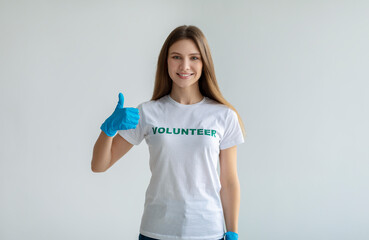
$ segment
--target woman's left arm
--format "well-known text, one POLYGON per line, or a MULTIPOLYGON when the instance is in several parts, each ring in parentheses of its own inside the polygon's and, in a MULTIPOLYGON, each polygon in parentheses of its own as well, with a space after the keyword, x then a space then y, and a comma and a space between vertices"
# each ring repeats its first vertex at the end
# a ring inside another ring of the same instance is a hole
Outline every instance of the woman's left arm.
POLYGON ((221 186, 220 194, 227 231, 238 233, 238 220, 240 205, 240 186, 237 171, 237 146, 234 146, 220 151, 220 178, 221 186))

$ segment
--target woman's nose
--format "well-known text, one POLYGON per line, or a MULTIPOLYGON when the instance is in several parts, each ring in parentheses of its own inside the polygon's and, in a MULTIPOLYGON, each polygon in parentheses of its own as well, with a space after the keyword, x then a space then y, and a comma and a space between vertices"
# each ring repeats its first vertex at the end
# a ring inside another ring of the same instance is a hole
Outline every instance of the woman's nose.
POLYGON ((190 63, 189 59, 184 58, 182 62, 181 63, 181 67, 184 69, 189 69, 190 67, 190 63))

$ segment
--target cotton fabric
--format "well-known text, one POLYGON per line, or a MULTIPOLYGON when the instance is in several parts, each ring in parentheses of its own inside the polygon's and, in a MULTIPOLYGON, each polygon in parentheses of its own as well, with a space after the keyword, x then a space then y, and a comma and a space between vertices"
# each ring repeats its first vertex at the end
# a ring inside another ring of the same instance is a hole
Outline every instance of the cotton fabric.
POLYGON ((150 153, 149 165, 152 175, 145 196, 144 210, 141 221, 140 233, 149 237, 164 240, 212 240, 221 239, 225 234, 224 218, 220 195, 221 186, 217 170, 220 150, 228 148, 243 143, 244 139, 238 120, 237 115, 232 109, 205 96, 199 103, 187 105, 176 102, 169 94, 157 100, 147 101, 138 105, 140 117, 138 125, 135 129, 119 130, 118 133, 131 144, 138 145, 145 139, 150 153))

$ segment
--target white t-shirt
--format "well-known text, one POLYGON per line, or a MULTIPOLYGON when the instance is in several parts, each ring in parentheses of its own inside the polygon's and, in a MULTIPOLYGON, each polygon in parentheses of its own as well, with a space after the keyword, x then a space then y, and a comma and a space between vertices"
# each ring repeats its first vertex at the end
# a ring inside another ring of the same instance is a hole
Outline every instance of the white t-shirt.
POLYGON ((221 186, 217 170, 220 150, 225 149, 244 142, 242 133, 236 113, 230 108, 207 97, 198 103, 187 105, 176 102, 168 94, 155 101, 147 101, 138 105, 140 117, 138 125, 135 129, 119 130, 118 133, 131 144, 138 145, 145 138, 149 148, 150 158, 149 164, 152 175, 145 196, 144 212, 141 220, 140 233, 146 236, 162 240, 217 240, 223 237, 225 231, 224 226, 224 218, 220 195, 221 186))

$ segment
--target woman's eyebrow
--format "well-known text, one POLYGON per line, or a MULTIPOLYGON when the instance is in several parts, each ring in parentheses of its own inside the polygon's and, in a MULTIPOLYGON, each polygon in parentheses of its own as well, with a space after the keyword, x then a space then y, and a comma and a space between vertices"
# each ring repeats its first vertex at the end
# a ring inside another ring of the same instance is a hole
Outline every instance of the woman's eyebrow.
MULTIPOLYGON (((182 55, 182 54, 175 52, 171 52, 170 55, 176 54, 181 55, 182 55)), ((190 53, 192 54, 188 54, 191 55, 200 55, 200 53, 190 53)))

